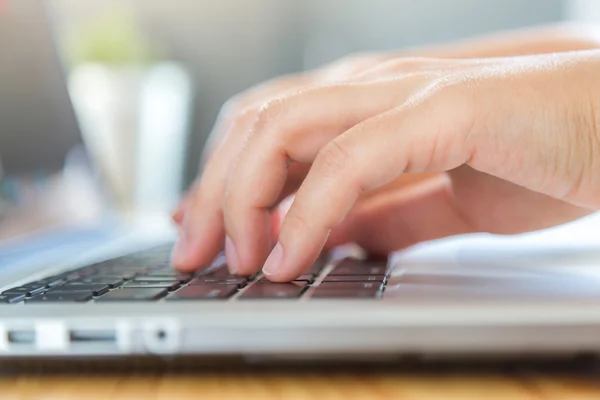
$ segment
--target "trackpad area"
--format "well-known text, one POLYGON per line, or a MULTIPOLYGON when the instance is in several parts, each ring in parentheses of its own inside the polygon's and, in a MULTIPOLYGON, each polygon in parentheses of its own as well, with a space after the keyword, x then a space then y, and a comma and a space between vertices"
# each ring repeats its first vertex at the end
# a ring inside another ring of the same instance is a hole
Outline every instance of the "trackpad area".
POLYGON ((549 268, 545 270, 538 266, 534 268, 479 264, 464 264, 433 262, 397 263, 391 273, 383 295, 383 299, 410 299, 428 301, 475 300, 511 300, 520 301, 540 299, 571 298, 577 299, 600 300, 600 277, 564 269, 549 268))

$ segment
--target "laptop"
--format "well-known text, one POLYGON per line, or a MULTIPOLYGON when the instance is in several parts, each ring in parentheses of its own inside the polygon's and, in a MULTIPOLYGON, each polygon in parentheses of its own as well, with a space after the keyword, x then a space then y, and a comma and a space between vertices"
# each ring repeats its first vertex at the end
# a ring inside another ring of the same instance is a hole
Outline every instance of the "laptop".
MULTIPOLYGON (((388 260, 371 260, 358 248, 347 246, 324 255, 298 279, 289 283, 270 283, 261 274, 245 277, 228 274, 223 256, 191 275, 174 271, 168 261, 175 236, 172 227, 151 220, 137 227, 121 225, 113 213, 99 212, 99 217, 62 223, 53 219, 0 240, 0 359, 23 360, 34 358, 86 360, 110 357, 117 359, 160 356, 224 357, 229 356, 304 359, 402 357, 406 356, 437 357, 552 355, 565 356, 600 351, 600 244, 597 238, 598 217, 594 216, 554 230, 512 237, 473 235, 426 243, 392 255, 388 260)), ((0 10, 0 155, 3 165, 3 182, 33 182, 36 188, 56 179, 71 177, 94 177, 93 168, 80 135, 40 0, 17 0, 0 10)), ((2 192, 3 210, 0 225, 15 224, 9 219, 23 202, 10 186, 2 192)), ((102 193, 102 185, 92 179, 89 186, 102 193)), ((79 189, 64 196, 79 195, 79 189)))

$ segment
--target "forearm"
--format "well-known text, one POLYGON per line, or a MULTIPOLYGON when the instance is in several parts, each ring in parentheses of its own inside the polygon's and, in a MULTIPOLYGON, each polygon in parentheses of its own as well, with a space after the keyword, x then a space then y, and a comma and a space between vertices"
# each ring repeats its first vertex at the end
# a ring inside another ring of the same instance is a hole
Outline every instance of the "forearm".
POLYGON ((409 49, 404 55, 412 56, 446 58, 477 58, 500 57, 584 50, 600 48, 600 27, 588 26, 573 24, 563 24, 498 33, 459 42, 409 49))

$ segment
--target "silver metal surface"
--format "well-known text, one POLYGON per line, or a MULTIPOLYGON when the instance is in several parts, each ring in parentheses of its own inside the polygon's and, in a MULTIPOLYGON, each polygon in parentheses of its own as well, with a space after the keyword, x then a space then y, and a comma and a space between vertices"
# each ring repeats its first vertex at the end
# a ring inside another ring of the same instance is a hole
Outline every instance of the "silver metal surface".
POLYGON ((62 356, 71 357, 154 354, 165 355, 311 355, 333 355, 356 354, 370 355, 415 354, 423 355, 508 354, 565 354, 600 351, 600 284, 577 271, 571 274, 524 270, 510 274, 482 266, 416 264, 396 266, 389 283, 390 289, 382 300, 312 300, 303 302, 270 300, 242 301, 205 301, 178 303, 161 302, 140 304, 124 303, 116 304, 0 305, 0 357, 62 356), (465 278, 464 285, 453 279, 449 288, 434 282, 425 284, 438 293, 409 289, 403 278, 413 276, 423 277, 425 272, 435 277, 459 275, 465 278), (527 284, 531 290, 514 291, 514 285, 502 286, 486 291, 476 286, 482 282, 468 277, 482 276, 495 282, 510 276, 527 284), (562 279, 563 285, 547 284, 562 279))

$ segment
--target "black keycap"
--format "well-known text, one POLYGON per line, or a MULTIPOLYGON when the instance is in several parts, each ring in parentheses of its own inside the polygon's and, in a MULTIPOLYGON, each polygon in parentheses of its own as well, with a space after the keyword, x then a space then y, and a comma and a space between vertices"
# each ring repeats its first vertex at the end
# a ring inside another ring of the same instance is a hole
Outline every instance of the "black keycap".
POLYGON ((46 289, 45 286, 31 286, 33 287, 21 286, 23 287, 18 287, 12 288, 3 292, 2 294, 6 295, 7 294, 22 294, 28 296, 32 296, 38 294, 42 292, 46 289))
POLYGON ((378 289, 345 290, 341 290, 322 288, 317 288, 312 294, 311 298, 318 299, 331 298, 350 299, 363 298, 367 298, 374 299, 379 298, 380 292, 378 289))
POLYGON ((122 288, 120 289, 114 290, 96 300, 100 302, 131 301, 148 301, 157 300, 163 297, 168 293, 168 289, 164 288, 122 288))
POLYGON ((66 279, 47 279, 46 287, 51 288, 62 285, 63 284, 66 282, 66 279))
POLYGON ((46 287, 46 282, 42 281, 34 281, 36 282, 32 282, 22 285, 21 287, 29 288, 34 289, 42 287, 46 287))
POLYGON ((264 283, 258 282, 251 286, 241 295, 240 299, 291 299, 300 297, 306 286, 306 282, 286 283, 264 283))
POLYGON ((188 274, 170 274, 158 275, 150 274, 136 277, 133 281, 177 281, 183 283, 190 281, 192 278, 192 276, 188 274))
POLYGON ((340 275, 336 276, 328 275, 324 280, 324 282, 379 282, 383 283, 387 277, 384 275, 340 275))
POLYGON ((25 295, 23 294, 0 294, 0 303, 17 303, 25 299, 25 295))
POLYGON ((124 275, 122 276, 136 275, 149 272, 147 268, 138 266, 134 267, 124 267, 118 266, 120 267, 113 267, 105 269, 101 269, 97 271, 97 275, 114 276, 119 276, 124 275))
POLYGON ((239 277, 231 274, 227 268, 223 266, 223 267, 218 268, 213 270, 210 270, 210 272, 204 271, 199 271, 196 275, 197 278, 201 278, 215 280, 220 278, 239 277))
POLYGON ((329 276, 346 275, 385 275, 387 270, 387 263, 365 262, 360 260, 352 259, 343 259, 329 274, 329 276))
POLYGON ((171 294, 166 300, 170 301, 203 300, 208 300, 227 299, 237 292, 237 285, 224 285, 209 285, 187 286, 171 294))
POLYGON ((115 288, 120 286, 124 283, 123 279, 117 278, 113 278, 100 277, 96 278, 92 278, 80 279, 70 282, 70 283, 75 284, 105 284, 112 288, 115 288))
POLYGON ((59 293, 82 292, 86 292, 91 294, 95 296, 99 296, 109 291, 109 286, 105 284, 71 284, 70 283, 51 289, 46 293, 59 293))
POLYGON ((188 283, 189 286, 204 285, 222 285, 220 284, 228 285, 232 285, 243 286, 247 283, 247 279, 242 277, 218 278, 208 278, 205 280, 202 276, 201 278, 197 278, 193 280, 188 283))
MULTIPOLYGON (((294 280, 294 282, 312 282, 314 281, 314 277, 313 275, 305 274, 294 280)), ((259 282, 264 283, 270 283, 271 281, 266 277, 262 277, 259 281, 259 282)))
POLYGON ((85 302, 91 300, 93 296, 91 292, 72 292, 68 293, 48 293, 24 300, 26 304, 31 303, 39 303, 62 302, 85 302))
POLYGON ((379 290, 384 285, 380 282, 321 282, 317 287, 321 289, 336 290, 351 290, 372 289, 379 290))
POLYGON ((157 288, 165 288, 170 291, 174 291, 180 287, 180 281, 133 281, 126 284, 122 288, 142 288, 146 287, 157 288))
POLYGON ((60 285, 64 283, 65 283, 65 279, 64 279, 60 277, 50 277, 38 281, 29 283, 25 285, 22 286, 27 287, 39 287, 44 286, 48 288, 49 288, 60 285))

